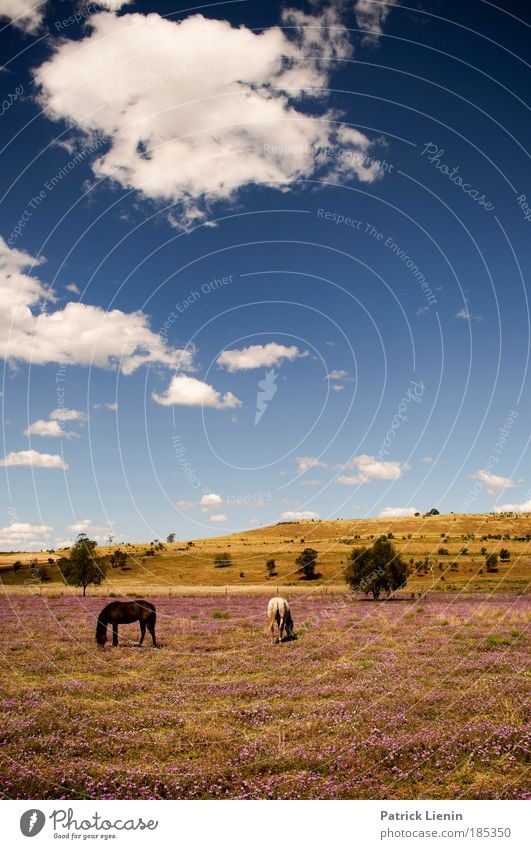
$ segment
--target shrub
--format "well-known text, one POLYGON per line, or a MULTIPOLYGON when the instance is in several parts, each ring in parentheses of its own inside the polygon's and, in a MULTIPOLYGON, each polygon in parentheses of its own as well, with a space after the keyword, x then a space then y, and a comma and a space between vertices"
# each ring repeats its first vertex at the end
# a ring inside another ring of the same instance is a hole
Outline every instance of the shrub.
POLYGON ((491 553, 486 556, 485 560, 486 564, 486 571, 489 573, 494 573, 499 571, 497 565, 498 559, 498 555, 495 553, 491 553))
POLYGON ((447 555, 449 554, 449 550, 447 548, 443 547, 439 547, 437 553, 440 555, 447 555))
POLYGON ((219 553, 215 555, 214 560, 214 566, 217 568, 221 568, 228 567, 232 565, 232 559, 230 553, 225 552, 223 553, 219 553))
POLYGON ((505 548, 502 548, 499 555, 502 562, 505 562, 509 560, 511 556, 509 550, 505 548))
POLYGON ((267 577, 270 578, 275 576, 278 574, 276 570, 276 563, 274 559, 269 559, 266 563, 267 577))
POLYGON ((301 574, 301 579, 308 580, 313 580, 319 577, 319 576, 316 572, 318 553, 315 549, 307 548, 296 558, 295 562, 298 567, 297 572, 301 574))

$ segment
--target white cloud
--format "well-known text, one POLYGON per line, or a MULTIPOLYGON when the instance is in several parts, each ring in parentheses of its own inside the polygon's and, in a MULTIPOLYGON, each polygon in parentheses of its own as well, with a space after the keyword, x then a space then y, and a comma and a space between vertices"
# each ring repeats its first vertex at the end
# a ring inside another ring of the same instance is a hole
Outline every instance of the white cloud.
POLYGON ((352 485, 368 483, 375 480, 398 480, 405 468, 400 462, 392 461, 379 461, 374 456, 368 455, 358 455, 350 460, 343 466, 339 468, 346 470, 353 469, 357 469, 357 474, 353 475, 341 475, 336 480, 337 484, 352 485))
POLYGON ((92 164, 97 178, 108 177, 127 188, 134 188, 149 198, 177 202, 176 219, 184 226, 204 218, 210 201, 229 200, 243 187, 254 183, 283 190, 315 175, 331 180, 354 178, 369 184, 382 177, 376 164, 366 159, 372 143, 362 132, 338 122, 338 112, 322 108, 332 70, 352 53, 347 30, 341 23, 338 11, 330 7, 313 16, 289 8, 282 13, 284 29, 275 25, 260 32, 194 13, 180 21, 166 20, 156 13, 115 15, 105 12, 93 14, 88 21, 89 31, 82 40, 55 41, 52 56, 34 72, 42 106, 50 119, 68 121, 89 137, 98 134, 109 140, 109 147, 92 164), (347 152, 342 157, 322 155, 323 149, 338 146, 347 152), (305 97, 304 112, 296 106, 305 97), (309 99, 314 99, 315 108, 310 112, 309 99))
POLYGON ((421 462, 432 465, 436 465, 441 463, 442 461, 439 460, 429 455, 421 457, 421 462))
POLYGON ((60 421, 78 421, 82 422, 87 419, 87 415, 83 412, 72 409, 62 408, 57 408, 49 414, 49 419, 60 421))
POLYGON ((224 502, 221 496, 217 494, 212 492, 203 495, 199 502, 200 505, 204 507, 209 508, 220 505, 224 502))
POLYGON ((152 397, 159 404, 165 406, 177 405, 209 407, 218 409, 233 408, 241 405, 239 399, 231 392, 227 392, 223 396, 209 384, 195 378, 181 374, 173 377, 168 388, 163 394, 153 393, 152 397))
POLYGON ((376 45, 383 32, 383 27, 391 11, 391 7, 399 4, 399 0, 388 0, 384 3, 378 2, 378 0, 355 0, 354 6, 354 10, 358 27, 364 31, 362 43, 368 45, 376 45))
POLYGON ((34 0, 0 0, 0 17, 7 17, 18 28, 33 34, 39 29, 43 19, 43 11, 45 3, 34 0))
POLYGON ((69 525, 65 529, 68 533, 77 535, 82 533, 101 542, 108 542, 108 535, 114 535, 113 522, 109 521, 107 525, 100 526, 96 524, 89 518, 85 518, 69 525))
POLYGON ((211 522, 220 523, 228 521, 228 517, 225 514, 221 513, 219 514, 214 514, 210 516, 210 520, 211 522))
POLYGON ((281 518, 286 521, 293 521, 295 522, 303 520, 315 519, 319 519, 320 517, 318 513, 310 511, 286 511, 281 514, 281 518))
POLYGON ((29 425, 24 431, 24 435, 29 436, 33 435, 37 436, 53 438, 69 438, 76 435, 74 433, 63 430, 58 421, 54 420, 48 421, 41 419, 29 425))
POLYGON ((327 380, 334 380, 343 381, 348 379, 348 371, 341 369, 335 369, 330 372, 327 376, 327 380))
POLYGON ((78 295, 82 293, 78 286, 74 283, 68 283, 65 288, 68 291, 78 295))
POLYGON ((313 468, 328 468, 327 463, 316 458, 309 456, 301 456, 295 458, 295 462, 297 463, 298 467, 298 471, 300 474, 305 473, 308 469, 313 468))
POLYGON ((467 308, 462 308, 458 310, 455 316, 456 318, 469 321, 473 320, 474 321, 479 321, 483 320, 481 316, 472 315, 467 308))
POLYGON ((301 481, 301 485, 304 486, 316 487, 321 485, 324 482, 320 479, 316 478, 311 478, 313 479, 305 479, 301 481))
POLYGON ((522 513, 531 513, 531 499, 525 502, 513 504, 507 504, 496 507, 494 512, 499 513, 507 512, 522 513))
POLYGON ((98 0, 95 4, 96 6, 101 7, 109 11, 118 11, 125 6, 132 4, 135 0, 98 0))
POLYGON ((379 518, 402 518, 406 517, 413 516, 419 511, 415 508, 399 507, 387 507, 379 513, 379 518))
POLYGON ((46 524, 37 524, 33 525, 28 523, 15 522, 7 526, 0 528, 0 549, 11 551, 12 550, 33 550, 48 547, 49 536, 53 528, 46 524))
POLYGON ((272 342, 265 345, 254 345, 241 349, 226 350, 221 353, 217 360, 218 365, 227 368, 229 372, 257 369, 263 367, 269 367, 277 365, 284 360, 293 360, 297 358, 307 356, 307 352, 302 352, 295 346, 286 346, 272 342))
POLYGON ((187 510, 191 509, 196 506, 196 503, 192 501, 186 500, 183 499, 176 502, 176 506, 180 509, 183 510, 187 510))
POLYGON ((8 453, 4 458, 0 460, 0 467, 29 466, 35 468, 52 468, 67 469, 68 465, 62 459, 59 455, 54 455, 46 453, 41 453, 32 449, 8 453))
POLYGON ((345 386, 340 384, 332 384, 331 388, 332 388, 333 391, 338 392, 343 391, 345 390, 345 386))
POLYGON ((483 469, 471 474, 471 477, 477 479, 483 483, 488 494, 493 495, 497 495, 498 494, 507 488, 511 488, 519 486, 521 482, 512 481, 512 479, 492 474, 489 470, 483 469))
POLYGON ((148 317, 141 312, 125 313, 117 309, 108 310, 75 302, 68 302, 63 309, 48 311, 49 303, 54 301, 54 296, 38 279, 24 272, 45 261, 41 258, 35 259, 23 251, 12 248, 0 236, 0 298, 2 305, 0 316, 0 356, 7 360, 29 362, 36 365, 59 363, 70 365, 95 366, 107 369, 120 367, 124 374, 130 374, 144 363, 160 364, 175 368, 190 368, 193 358, 193 350, 171 350, 160 336, 150 330, 148 317))

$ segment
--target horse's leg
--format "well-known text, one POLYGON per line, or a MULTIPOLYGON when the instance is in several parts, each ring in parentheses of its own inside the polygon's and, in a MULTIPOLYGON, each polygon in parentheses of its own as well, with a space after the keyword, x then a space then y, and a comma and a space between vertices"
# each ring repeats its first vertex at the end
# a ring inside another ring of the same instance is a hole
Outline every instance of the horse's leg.
POLYGON ((142 646, 145 637, 146 631, 146 625, 144 621, 140 619, 140 626, 141 634, 139 642, 139 646, 142 646))
POLYGON ((118 646, 118 625, 117 623, 113 623, 113 639, 112 643, 114 647, 118 646))
POLYGON ((280 618, 279 627, 279 642, 281 643, 283 639, 283 637, 285 626, 285 615, 281 614, 280 618))
POLYGON ((273 644, 275 642, 274 631, 275 621, 275 617, 273 616, 274 617, 270 617, 269 624, 269 630, 273 644))
POLYGON ((155 631, 155 627, 154 623, 148 623, 148 625, 147 626, 151 636, 153 645, 154 647, 158 647, 158 645, 156 641, 155 631))

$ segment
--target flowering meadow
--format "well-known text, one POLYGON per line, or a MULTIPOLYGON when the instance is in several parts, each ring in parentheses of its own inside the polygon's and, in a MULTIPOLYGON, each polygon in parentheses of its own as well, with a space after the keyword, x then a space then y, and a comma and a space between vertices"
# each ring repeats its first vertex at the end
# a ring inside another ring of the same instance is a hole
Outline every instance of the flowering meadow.
POLYGON ((273 645, 265 632, 267 596, 149 597, 157 606, 157 636, 163 648, 137 647, 139 624, 119 627, 120 647, 98 650, 94 638, 96 616, 108 599, 91 597, 4 596, 0 601, 3 629, 0 704, 1 773, 0 790, 4 798, 84 799, 233 798, 241 799, 520 798, 526 795, 525 754, 529 751, 525 717, 528 603, 525 598, 437 596, 421 601, 351 601, 344 595, 317 596, 311 593, 291 598, 297 640, 273 645))

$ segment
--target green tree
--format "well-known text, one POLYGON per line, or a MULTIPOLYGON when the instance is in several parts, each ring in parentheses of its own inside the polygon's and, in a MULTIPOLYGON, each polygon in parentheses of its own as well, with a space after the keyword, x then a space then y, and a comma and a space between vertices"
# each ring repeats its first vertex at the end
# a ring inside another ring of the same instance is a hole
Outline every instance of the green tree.
POLYGON ((305 548, 299 556, 297 557, 295 562, 298 567, 297 572, 301 574, 301 578, 305 580, 313 580, 319 577, 318 573, 316 573, 316 568, 318 556, 318 552, 312 548, 305 548))
POLYGON ((506 561, 510 560, 511 555, 509 550, 505 548, 502 548, 499 555, 502 562, 506 562, 506 561))
POLYGON ((277 574, 276 569, 276 563, 274 559, 269 559, 266 563, 267 577, 270 578, 276 575, 277 574))
POLYGON ((394 548, 393 544, 384 537, 380 537, 371 547, 352 549, 345 571, 345 580, 352 589, 359 590, 372 595, 376 600, 382 591, 392 592, 405 586, 409 572, 408 567, 394 548))
POLYGON ((230 553, 225 552, 223 553, 219 553, 215 555, 214 560, 214 567, 219 568, 228 567, 232 565, 232 559, 230 553))
POLYGON ((173 544, 175 541, 176 534, 175 533, 171 533, 167 535, 166 542, 169 544, 173 544))
POLYGON ((491 553, 486 555, 485 559, 486 565, 486 571, 490 573, 498 572, 498 568, 497 564, 498 560, 498 555, 495 553, 491 553))
POLYGON ((105 577, 105 569, 103 559, 96 555, 97 542, 88 538, 85 534, 80 534, 71 550, 69 558, 60 558, 57 564, 67 584, 82 587, 84 597, 86 593, 86 589, 89 584, 99 585, 105 577))

